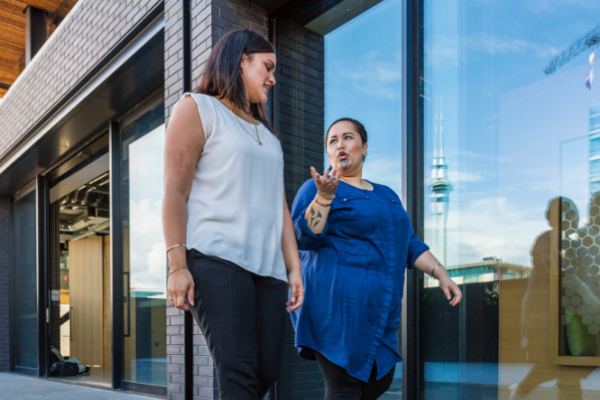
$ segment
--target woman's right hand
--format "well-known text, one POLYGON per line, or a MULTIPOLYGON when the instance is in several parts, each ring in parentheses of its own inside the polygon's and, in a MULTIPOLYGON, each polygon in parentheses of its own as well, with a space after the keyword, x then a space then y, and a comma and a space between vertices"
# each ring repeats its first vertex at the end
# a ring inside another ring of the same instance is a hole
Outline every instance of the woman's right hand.
POLYGON ((331 175, 329 175, 329 170, 325 172, 322 176, 318 174, 315 168, 311 166, 311 174, 314 180, 317 187, 318 191, 325 195, 329 196, 333 196, 337 189, 339 182, 339 173, 335 170, 332 171, 331 175))
POLYGON ((183 268, 175 272, 168 277, 167 288, 167 297, 169 300, 171 305, 181 310, 189 311, 189 304, 194 305, 194 299, 195 287, 192 275, 187 268, 183 268), (188 303, 185 302, 186 295, 188 299, 188 303))

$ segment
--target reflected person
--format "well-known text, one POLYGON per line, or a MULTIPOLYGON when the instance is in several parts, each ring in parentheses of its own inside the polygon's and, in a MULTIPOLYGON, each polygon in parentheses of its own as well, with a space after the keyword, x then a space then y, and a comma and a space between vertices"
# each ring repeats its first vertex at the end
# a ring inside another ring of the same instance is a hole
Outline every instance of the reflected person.
MULTIPOLYGON (((546 219, 551 228, 536 237, 530 252, 533 267, 528 282, 528 286, 522 301, 521 312, 521 347, 527 353, 527 363, 535 363, 524 379, 509 388, 509 400, 525 399, 538 385, 557 379, 556 385, 559 400, 578 400, 582 398, 580 379, 586 378, 593 372, 594 368, 555 365, 551 363, 551 354, 553 350, 550 340, 550 329, 562 329, 558 326, 554 327, 550 326, 550 276, 552 269, 561 266, 562 272, 581 270, 584 264, 584 259, 591 254, 579 241, 571 238, 577 231, 579 223, 579 214, 575 203, 567 198, 557 197, 549 201, 545 214, 546 219)), ((567 344, 573 352, 577 343, 577 330, 566 327, 567 344)))
POLYGON ((274 73, 277 61, 273 45, 258 34, 249 30, 240 30, 228 33, 220 39, 210 54, 196 93, 187 93, 174 109, 166 134, 163 212, 163 227, 170 269, 167 288, 170 304, 182 310, 190 310, 203 332, 216 367, 220 399, 239 400, 258 400, 264 397, 277 378, 282 361, 287 314, 302 305, 303 291, 297 246, 290 214, 285 198, 283 172, 283 154, 280 141, 266 119, 263 107, 275 82, 274 73), (292 300, 288 301, 288 282, 292 300))
POLYGON ((378 399, 391 385, 396 364, 402 360, 397 351, 397 332, 399 325, 406 267, 414 267, 439 279, 441 289, 453 307, 461 301, 462 294, 445 269, 416 235, 398 196, 389 187, 362 179, 363 165, 367 150, 367 133, 362 123, 350 118, 342 118, 331 125, 325 137, 328 158, 333 170, 321 176, 311 167, 312 178, 303 184, 296 197, 292 209, 292 217, 301 255, 302 270, 306 291, 304 305, 291 316, 296 332, 296 345, 301 357, 311 360, 317 360, 326 384, 325 399, 371 400, 378 399))

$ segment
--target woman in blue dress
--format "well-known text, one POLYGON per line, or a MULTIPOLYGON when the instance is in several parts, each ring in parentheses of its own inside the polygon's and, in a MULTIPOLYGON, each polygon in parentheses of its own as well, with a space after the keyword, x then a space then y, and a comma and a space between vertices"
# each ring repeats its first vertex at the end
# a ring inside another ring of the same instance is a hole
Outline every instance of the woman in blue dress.
POLYGON ((416 268, 438 279, 441 289, 453 307, 461 301, 462 293, 441 264, 429 251, 429 247, 418 239, 397 194, 386 186, 363 180, 362 171, 367 149, 367 133, 361 122, 348 118, 342 118, 331 125, 325 138, 327 153, 332 171, 320 175, 311 167, 312 178, 304 183, 294 200, 292 217, 300 251, 305 292, 304 304, 291 316, 296 330, 296 345, 302 358, 317 360, 326 384, 325 400, 369 400, 379 398, 391 385, 396 364, 402 360, 397 351, 397 331, 399 327, 405 272, 405 268, 416 268))

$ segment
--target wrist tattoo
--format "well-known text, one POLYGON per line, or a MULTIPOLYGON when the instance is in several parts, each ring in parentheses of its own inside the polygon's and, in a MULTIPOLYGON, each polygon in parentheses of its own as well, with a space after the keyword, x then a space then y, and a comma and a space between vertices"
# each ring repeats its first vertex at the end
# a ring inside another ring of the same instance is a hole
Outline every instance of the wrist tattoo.
POLYGON ((308 224, 309 228, 315 228, 322 220, 322 215, 320 211, 315 211, 311 205, 309 209, 310 217, 305 217, 306 220, 308 224))

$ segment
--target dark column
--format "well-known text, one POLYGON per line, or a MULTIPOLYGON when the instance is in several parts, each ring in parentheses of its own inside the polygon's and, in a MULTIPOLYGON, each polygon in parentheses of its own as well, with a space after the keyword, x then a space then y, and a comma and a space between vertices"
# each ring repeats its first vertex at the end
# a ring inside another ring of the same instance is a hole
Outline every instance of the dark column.
POLYGON ((10 364, 9 329, 9 264, 10 266, 9 238, 10 220, 9 222, 10 210, 10 199, 6 198, 0 198, 0 371, 5 371, 9 370, 10 364))
MULTIPOLYGON (((403 67, 403 73, 406 79, 405 106, 403 138, 403 192, 405 196, 405 206, 417 236, 423 239, 424 235, 424 151, 423 100, 421 82, 423 74, 423 0, 410 0, 405 3, 404 21, 405 31, 404 45, 406 50, 403 56, 405 63, 403 67)), ((406 289, 403 301, 402 332, 402 354, 405 359, 402 371, 402 399, 419 399, 421 391, 424 387, 424 368, 419 359, 420 354, 419 311, 419 290, 422 284, 422 277, 423 273, 416 269, 407 270, 406 279, 406 289)))
POLYGON ((38 273, 37 279, 38 291, 38 335, 39 333, 38 374, 41 377, 48 376, 47 366, 48 356, 50 349, 49 341, 50 337, 49 327, 50 317, 49 301, 48 266, 49 257, 48 250, 48 219, 49 203, 48 196, 49 192, 47 178, 38 174, 36 181, 37 231, 38 273))
POLYGON ((112 275, 112 336, 111 340, 112 352, 112 389, 122 389, 124 356, 123 322, 124 318, 123 300, 124 292, 123 265, 123 244, 121 202, 121 169, 122 149, 119 123, 115 121, 109 121, 110 174, 110 212, 111 234, 110 238, 112 275))
MULTIPOLYGON (((284 171, 287 201, 291 204, 299 188, 310 176, 309 167, 313 166, 322 172, 324 164, 324 38, 317 34, 292 21, 284 19, 271 20, 272 39, 276 46, 278 62, 275 92, 272 104, 276 130, 280 136, 284 153, 285 167, 284 171)), ((323 399, 325 386, 317 364, 300 358, 294 345, 295 333, 290 319, 288 320, 283 363, 279 379, 276 385, 275 400, 292 399, 323 399)))
POLYGON ((46 12, 40 9, 29 6, 23 11, 26 16, 26 44, 25 63, 27 65, 43 45, 46 40, 46 12))

